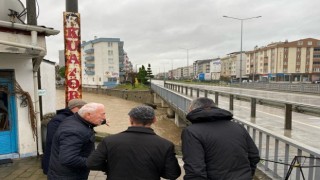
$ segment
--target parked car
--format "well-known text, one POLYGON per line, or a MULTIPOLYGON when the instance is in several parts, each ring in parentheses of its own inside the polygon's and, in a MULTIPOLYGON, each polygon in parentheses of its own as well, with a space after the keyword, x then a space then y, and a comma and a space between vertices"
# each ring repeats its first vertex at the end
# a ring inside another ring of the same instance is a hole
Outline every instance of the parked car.
POLYGON ((311 83, 315 84, 320 84, 320 80, 316 80, 311 83))

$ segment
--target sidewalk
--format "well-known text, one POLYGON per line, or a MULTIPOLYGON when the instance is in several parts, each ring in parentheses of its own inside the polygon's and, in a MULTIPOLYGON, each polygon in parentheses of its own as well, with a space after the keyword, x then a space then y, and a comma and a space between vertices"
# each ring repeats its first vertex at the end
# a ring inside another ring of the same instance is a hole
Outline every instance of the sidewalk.
MULTIPOLYGON (((41 167, 41 158, 39 157, 28 157, 30 158, 14 159, 12 163, 0 165, 0 179, 3 180, 46 180, 47 176, 43 174, 41 167)), ((103 172, 99 171, 91 171, 88 180, 104 180, 107 178, 106 177, 103 172)), ((270 180, 270 179, 258 170, 257 170, 255 175, 254 180, 270 180)), ((178 180, 182 180, 183 178, 184 173, 182 165, 183 163, 180 157, 179 159, 178 157, 179 163, 181 166, 182 173, 178 180)))
MULTIPOLYGON (((41 158, 39 157, 27 157, 29 158, 15 159, 14 158, 13 163, 11 163, 0 165, 0 179, 3 180, 46 180, 47 176, 43 174, 41 167, 41 158)), ((89 180, 104 180, 107 178, 106 177, 103 172, 99 171, 91 171, 89 175, 89 180)))

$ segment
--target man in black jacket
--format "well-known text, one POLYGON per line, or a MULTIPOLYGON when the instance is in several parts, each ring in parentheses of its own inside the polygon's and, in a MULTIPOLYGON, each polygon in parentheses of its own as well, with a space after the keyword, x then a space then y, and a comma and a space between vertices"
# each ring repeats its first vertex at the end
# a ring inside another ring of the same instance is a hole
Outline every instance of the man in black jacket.
POLYGON ((61 122, 67 117, 72 115, 78 111, 82 106, 86 104, 86 102, 80 99, 73 99, 68 102, 68 107, 56 111, 56 115, 51 119, 47 125, 46 143, 45 148, 45 149, 42 160, 42 165, 43 173, 46 174, 47 174, 49 166, 50 157, 51 153, 51 146, 53 137, 61 122))
POLYGON ((103 104, 95 103, 89 103, 81 107, 79 111, 72 116, 67 117, 60 125, 53 138, 52 145, 50 161, 49 165, 48 178, 50 180, 86 180, 89 174, 89 170, 86 165, 86 160, 90 153, 94 150, 95 136, 94 132, 93 127, 100 125, 105 122, 105 109, 103 104))
POLYGON ((135 180, 159 180, 161 176, 166 179, 175 179, 179 177, 181 172, 180 167, 175 156, 174 145, 173 143, 156 135, 151 127, 152 123, 156 121, 154 110, 149 106, 139 106, 132 109, 129 113, 131 126, 125 131, 121 133, 107 137, 99 144, 97 148, 89 157, 87 163, 88 167, 92 170, 100 170, 106 172, 108 180, 122 180, 126 179, 135 180))
POLYGON ((208 179, 213 180, 217 179, 226 180, 251 180, 255 172, 256 166, 260 159, 258 149, 250 136, 243 126, 230 120, 232 119, 233 115, 228 111, 218 108, 211 99, 202 97, 192 101, 190 108, 190 112, 187 114, 187 118, 192 124, 184 129, 182 133, 182 149, 185 173, 184 180, 195 180, 208 179))

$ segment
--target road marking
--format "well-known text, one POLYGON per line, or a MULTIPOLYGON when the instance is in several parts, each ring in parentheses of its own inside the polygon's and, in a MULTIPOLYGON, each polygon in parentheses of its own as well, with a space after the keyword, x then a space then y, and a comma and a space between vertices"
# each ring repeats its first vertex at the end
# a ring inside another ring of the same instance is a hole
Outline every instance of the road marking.
MULTIPOLYGON (((320 129, 320 127, 318 126, 316 126, 308 124, 294 120, 291 121, 297 123, 298 123, 311 127, 315 128, 320 129)), ((259 110, 256 111, 262 113, 263 113, 273 116, 277 117, 284 120, 284 117, 282 116, 277 115, 269 113, 259 110)), ((250 107, 242 106, 241 106, 234 104, 234 105, 242 108, 246 108, 246 109, 250 110, 250 107)), ((228 103, 227 101, 221 101, 224 102, 225 104, 229 104, 228 103)), ((314 119, 320 119, 320 118, 314 117, 314 119)), ((310 119, 309 117, 308 119, 310 119)))

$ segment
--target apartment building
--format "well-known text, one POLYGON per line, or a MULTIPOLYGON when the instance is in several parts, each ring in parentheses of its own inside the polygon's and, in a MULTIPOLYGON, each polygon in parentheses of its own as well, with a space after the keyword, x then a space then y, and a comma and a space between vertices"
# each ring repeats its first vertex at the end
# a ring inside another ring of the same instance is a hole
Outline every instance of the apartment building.
POLYGON ((217 59, 213 59, 210 64, 211 79, 214 80, 220 80, 221 66, 221 62, 220 58, 215 58, 217 59))
POLYGON ((125 43, 118 38, 99 38, 95 37, 94 40, 86 41, 88 42, 83 42, 81 46, 82 50, 82 80, 83 86, 95 87, 99 87, 103 86, 108 88, 113 87, 118 84, 125 79, 125 74, 124 55, 123 44, 125 43))
POLYGON ((246 65, 246 61, 245 61, 247 58, 245 53, 242 53, 242 57, 240 52, 232 52, 234 53, 227 54, 227 56, 221 58, 221 77, 226 80, 229 79, 239 79, 240 77, 240 73, 242 76, 242 78, 248 78, 246 74, 245 75, 246 65), (240 63, 241 59, 242 59, 242 63, 241 63, 240 63), (241 67, 240 69, 240 65, 241 64, 241 67), (242 73, 239 72, 242 71, 242 73))
POLYGON ((214 59, 206 59, 204 60, 196 60, 193 64, 195 75, 198 75, 200 73, 210 73, 210 62, 214 59))
POLYGON ((271 43, 266 46, 259 47, 255 47, 255 49, 247 52, 246 67, 246 75, 255 80, 283 81, 294 82, 308 82, 315 81, 320 79, 320 40, 311 38, 307 38, 290 42, 286 41, 282 42, 271 43))

